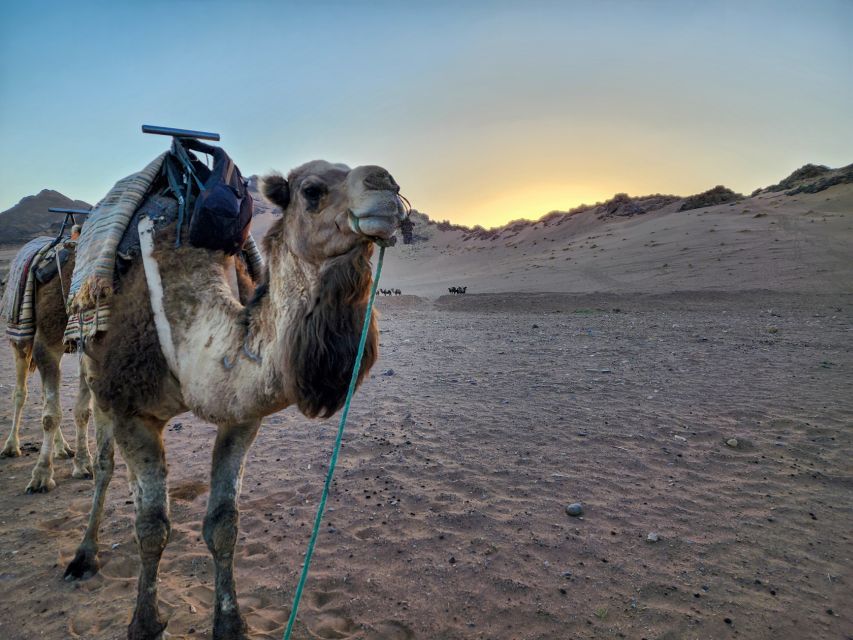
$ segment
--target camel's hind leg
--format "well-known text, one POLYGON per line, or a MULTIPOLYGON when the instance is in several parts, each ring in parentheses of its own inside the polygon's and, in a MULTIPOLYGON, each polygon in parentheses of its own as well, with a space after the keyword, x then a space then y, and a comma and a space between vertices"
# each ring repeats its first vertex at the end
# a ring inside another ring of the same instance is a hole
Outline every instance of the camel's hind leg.
POLYGON ((32 342, 22 343, 12 342, 16 371, 16 382, 13 397, 14 412, 11 431, 0 454, 0 457, 17 457, 21 455, 19 436, 19 430, 21 418, 28 394, 27 381, 32 362, 32 342))
POLYGON ((233 576, 234 549, 236 544, 239 520, 237 503, 246 456, 260 426, 260 422, 247 425, 219 428, 213 454, 210 494, 207 511, 203 525, 203 536, 213 556, 215 565, 215 602, 213 640, 243 640, 247 638, 248 628, 239 610, 233 576))
POLYGON ((141 564, 139 575, 136 607, 128 632, 128 640, 158 640, 166 626, 159 614, 157 593, 159 562, 170 535, 169 509, 166 478, 167 472, 162 434, 166 421, 151 417, 136 416, 119 418, 114 421, 116 441, 132 475, 135 479, 136 533, 141 564))
POLYGON ((79 386, 74 408, 74 418, 76 429, 76 451, 73 463, 72 477, 79 478, 91 479, 93 473, 91 456, 88 443, 88 424, 91 413, 91 392, 86 380, 84 360, 80 361, 79 386))
MULTIPOLYGON (((54 451, 54 442, 58 440, 57 434, 61 420, 61 410, 59 396, 60 374, 60 362, 63 352, 61 343, 58 349, 53 349, 36 339, 33 350, 33 357, 41 377, 43 389, 43 409, 42 416, 43 440, 37 463, 33 470, 31 480, 26 489, 27 493, 46 492, 54 488, 52 459, 54 451)), ((60 432, 59 439, 65 444, 60 432)))
POLYGON ((66 569, 64 576, 66 580, 88 579, 99 571, 98 552, 98 542, 99 528, 103 513, 105 500, 114 469, 114 449, 113 428, 110 416, 99 410, 97 403, 92 403, 93 413, 96 432, 96 442, 97 450, 94 470, 95 482, 92 505, 86 531, 73 559, 66 569))

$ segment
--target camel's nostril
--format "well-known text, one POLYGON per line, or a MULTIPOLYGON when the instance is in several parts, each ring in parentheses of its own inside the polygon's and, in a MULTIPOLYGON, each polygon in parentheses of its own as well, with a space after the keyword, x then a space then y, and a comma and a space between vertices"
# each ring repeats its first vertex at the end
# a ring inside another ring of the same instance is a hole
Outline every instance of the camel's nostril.
POLYGON ((399 192, 399 187, 391 175, 383 169, 378 169, 364 177, 363 183, 366 189, 370 190, 393 191, 396 193, 399 192))

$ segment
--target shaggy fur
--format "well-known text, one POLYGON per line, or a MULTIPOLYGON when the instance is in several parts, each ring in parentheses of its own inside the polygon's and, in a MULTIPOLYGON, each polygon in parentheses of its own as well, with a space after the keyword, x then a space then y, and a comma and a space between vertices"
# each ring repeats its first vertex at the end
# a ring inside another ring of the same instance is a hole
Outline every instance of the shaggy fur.
POLYGON ((141 261, 137 261, 120 281, 120 287, 111 304, 110 331, 98 335, 94 342, 86 346, 86 353, 98 363, 99 375, 93 379, 92 388, 99 403, 108 406, 122 415, 132 415, 141 407, 154 403, 162 396, 164 382, 169 376, 168 366, 159 344, 150 303, 147 283, 141 261))
MULTIPOLYGON (((330 261, 321 274, 321 284, 312 309, 305 314, 304 322, 295 325, 291 331, 291 347, 288 351, 290 362, 289 370, 293 372, 299 410, 306 416, 328 418, 342 407, 347 392, 363 326, 371 279, 370 260, 372 245, 354 248, 348 255, 330 261)), ((357 382, 359 386, 364 375, 374 365, 378 352, 378 333, 375 313, 371 318, 363 359, 357 382)))

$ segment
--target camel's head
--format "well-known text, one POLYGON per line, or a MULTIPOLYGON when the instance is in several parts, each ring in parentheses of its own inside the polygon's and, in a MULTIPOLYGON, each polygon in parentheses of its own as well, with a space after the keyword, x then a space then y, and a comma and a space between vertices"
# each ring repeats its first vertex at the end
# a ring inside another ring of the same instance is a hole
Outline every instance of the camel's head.
POLYGON ((315 263, 347 253, 355 247, 376 240, 383 242, 391 241, 399 224, 406 216, 406 209, 399 194, 399 187, 388 171, 381 167, 369 165, 352 169, 342 164, 333 164, 323 161, 313 161, 294 169, 286 179, 277 173, 264 178, 263 191, 266 198, 281 208, 284 214, 282 228, 288 248, 302 258, 315 263))

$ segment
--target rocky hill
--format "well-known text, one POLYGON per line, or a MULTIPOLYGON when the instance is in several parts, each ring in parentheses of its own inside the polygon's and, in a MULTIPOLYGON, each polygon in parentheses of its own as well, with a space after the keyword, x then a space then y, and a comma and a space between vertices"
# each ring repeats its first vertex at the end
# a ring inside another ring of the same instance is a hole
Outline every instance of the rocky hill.
POLYGON ((838 184, 853 183, 853 164, 837 169, 831 169, 823 165, 806 164, 778 183, 765 188, 756 190, 752 195, 764 193, 784 191, 786 195, 796 195, 800 193, 816 193, 838 184))
POLYGON ((89 209, 91 205, 83 201, 72 199, 56 191, 44 189, 38 195, 24 197, 14 206, 0 214, 0 244, 22 244, 38 235, 53 235, 59 232, 63 219, 63 215, 49 212, 47 208, 54 207, 89 209))

